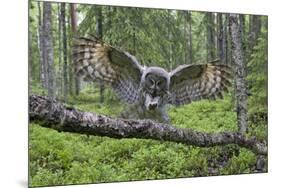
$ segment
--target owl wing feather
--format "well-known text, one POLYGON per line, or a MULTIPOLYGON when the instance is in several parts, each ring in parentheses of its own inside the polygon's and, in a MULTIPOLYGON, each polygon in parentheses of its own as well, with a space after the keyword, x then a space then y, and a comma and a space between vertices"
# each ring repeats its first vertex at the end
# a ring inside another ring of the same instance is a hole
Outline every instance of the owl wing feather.
POLYGON ((175 105, 181 105, 190 103, 193 101, 204 99, 210 99, 223 98, 223 92, 228 91, 228 87, 231 85, 232 71, 231 67, 223 64, 196 64, 192 65, 182 65, 178 67, 169 73, 170 75, 170 91, 171 95, 169 103, 175 105))
POLYGON ((113 88, 119 97, 126 102, 131 103, 135 103, 138 99, 138 89, 140 84, 141 76, 144 68, 140 65, 135 57, 128 53, 115 48, 101 41, 94 37, 80 37, 74 39, 73 48, 73 59, 75 66, 76 70, 76 74, 80 77, 82 77, 84 81, 102 81, 113 88))

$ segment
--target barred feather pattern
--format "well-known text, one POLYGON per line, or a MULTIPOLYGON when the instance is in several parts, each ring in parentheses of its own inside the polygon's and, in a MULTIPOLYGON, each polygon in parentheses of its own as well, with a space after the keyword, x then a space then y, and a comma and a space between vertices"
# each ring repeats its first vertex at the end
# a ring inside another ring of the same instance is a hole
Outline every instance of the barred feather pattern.
POLYGON ((94 37, 88 38, 81 37, 74 40, 73 51, 73 59, 75 64, 76 70, 76 74, 80 77, 85 81, 98 81, 100 80, 111 86, 119 97, 126 102, 131 103, 137 102, 139 97, 138 90, 140 83, 141 74, 142 68, 134 57, 127 53, 114 48, 110 45, 106 44, 94 37))
POLYGON ((204 64, 200 65, 194 65, 179 67, 178 69, 171 73, 171 81, 170 90, 171 92, 170 103, 176 105, 181 105, 190 103, 193 101, 204 99, 210 99, 223 98, 223 92, 228 90, 228 88, 231 84, 231 80, 233 76, 231 67, 223 64, 204 64))

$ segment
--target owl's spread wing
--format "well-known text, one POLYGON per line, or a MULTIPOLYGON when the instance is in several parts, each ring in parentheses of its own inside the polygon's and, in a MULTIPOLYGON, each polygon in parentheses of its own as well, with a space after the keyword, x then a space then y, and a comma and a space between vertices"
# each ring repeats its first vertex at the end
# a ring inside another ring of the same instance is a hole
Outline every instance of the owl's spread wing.
POLYGON ((170 89, 171 97, 169 103, 175 105, 180 105, 187 104, 193 101, 204 99, 210 99, 223 98, 223 92, 228 90, 228 88, 231 84, 230 80, 232 77, 232 70, 229 66, 221 64, 197 64, 192 65, 182 65, 178 67, 169 73, 170 75, 170 89))
POLYGON ((86 37, 74 38, 73 52, 73 56, 76 70, 76 74, 81 77, 86 81, 103 81, 114 89, 119 97, 123 100, 129 103, 135 103, 138 99, 138 89, 140 84, 141 76, 143 71, 143 67, 139 64, 135 57, 126 52, 117 49, 107 44, 106 44, 94 37, 84 38, 86 37))

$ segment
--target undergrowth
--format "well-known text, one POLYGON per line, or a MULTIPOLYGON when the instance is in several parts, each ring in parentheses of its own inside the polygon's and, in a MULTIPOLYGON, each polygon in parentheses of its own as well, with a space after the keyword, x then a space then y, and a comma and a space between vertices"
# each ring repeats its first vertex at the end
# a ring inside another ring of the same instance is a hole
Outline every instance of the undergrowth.
MULTIPOLYGON (((234 145, 218 146, 207 148, 203 148, 183 145, 183 144, 145 139, 116 139, 105 137, 83 135, 71 133, 58 132, 54 130, 42 127, 35 123, 31 123, 29 127, 29 158, 30 186, 43 186, 108 182, 138 180, 158 179, 171 178, 235 174, 259 172, 256 168, 256 161, 258 156, 249 150, 234 145)), ((237 131, 236 116, 230 95, 223 100, 211 101, 204 100, 180 107, 170 107, 169 112, 171 122, 174 126, 206 132, 237 131)), ((71 105, 80 110, 94 112, 115 117, 122 111, 124 105, 118 101, 112 93, 107 93, 107 99, 103 104, 99 103, 98 93, 90 89, 86 89, 77 97, 70 97, 67 105, 71 105)), ((267 140, 267 127, 266 122, 260 121, 256 123, 249 122, 249 131, 248 136, 255 136, 259 139, 263 140, 267 140)), ((31 91, 42 94, 40 89, 31 91)), ((268 170, 263 169, 263 172, 268 170)))

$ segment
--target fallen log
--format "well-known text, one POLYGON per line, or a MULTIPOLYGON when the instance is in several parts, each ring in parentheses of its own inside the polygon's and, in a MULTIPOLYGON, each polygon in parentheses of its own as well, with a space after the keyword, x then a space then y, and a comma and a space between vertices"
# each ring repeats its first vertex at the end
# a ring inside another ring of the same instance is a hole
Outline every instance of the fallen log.
POLYGON ((121 139, 122 138, 133 138, 150 139, 168 141, 201 147, 210 147, 219 145, 236 144, 242 147, 249 149, 258 154, 267 155, 267 145, 259 141, 254 137, 249 138, 238 132, 205 133, 196 131, 189 129, 178 128, 171 125, 155 122, 151 120, 138 120, 114 118, 89 112, 83 112, 71 107, 68 107, 56 101, 45 96, 30 95, 29 98, 29 115, 30 121, 40 121, 40 126, 51 128, 59 131, 100 136, 104 136, 121 139))

